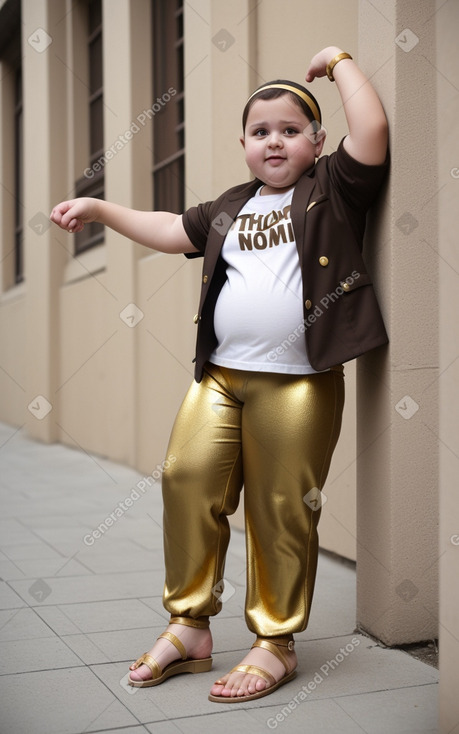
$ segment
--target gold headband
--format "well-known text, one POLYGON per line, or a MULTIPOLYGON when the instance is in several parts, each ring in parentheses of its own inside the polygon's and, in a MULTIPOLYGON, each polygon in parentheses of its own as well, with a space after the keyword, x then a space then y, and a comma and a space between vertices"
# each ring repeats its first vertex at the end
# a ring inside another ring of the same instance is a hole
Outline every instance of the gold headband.
POLYGON ((265 90, 278 88, 280 89, 284 89, 299 96, 306 104, 311 111, 316 121, 321 125, 321 113, 315 101, 305 92, 290 85, 279 83, 273 83, 258 89, 249 97, 248 102, 257 94, 265 90))

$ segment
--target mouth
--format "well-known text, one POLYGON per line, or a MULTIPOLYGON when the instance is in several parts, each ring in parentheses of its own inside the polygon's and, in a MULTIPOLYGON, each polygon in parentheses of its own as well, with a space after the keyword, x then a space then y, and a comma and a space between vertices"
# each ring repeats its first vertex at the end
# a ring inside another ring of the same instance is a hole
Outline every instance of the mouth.
POLYGON ((277 155, 267 156, 266 161, 267 161, 271 163, 276 164, 280 163, 286 159, 285 157, 277 155))

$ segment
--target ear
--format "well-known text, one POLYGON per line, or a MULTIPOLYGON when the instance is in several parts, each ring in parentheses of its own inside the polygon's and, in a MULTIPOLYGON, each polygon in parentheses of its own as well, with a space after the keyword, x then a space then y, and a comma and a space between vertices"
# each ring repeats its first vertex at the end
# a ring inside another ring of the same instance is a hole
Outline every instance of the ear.
POLYGON ((303 131, 303 133, 314 147, 315 156, 319 157, 322 151, 324 143, 326 136, 326 129, 314 120, 303 131))
POLYGON ((327 132, 324 127, 320 127, 322 128, 315 134, 315 155, 317 158, 320 157, 325 141, 327 132))
POLYGON ((242 145, 245 151, 245 137, 243 136, 242 135, 239 139, 242 145))

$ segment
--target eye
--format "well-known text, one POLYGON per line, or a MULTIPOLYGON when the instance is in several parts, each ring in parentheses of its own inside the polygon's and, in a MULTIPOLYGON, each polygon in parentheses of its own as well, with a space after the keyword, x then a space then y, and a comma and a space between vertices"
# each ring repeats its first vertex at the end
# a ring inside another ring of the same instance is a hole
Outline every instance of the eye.
POLYGON ((266 129, 262 128, 261 128, 254 130, 254 136, 259 137, 261 137, 267 134, 267 133, 266 129))
POLYGON ((286 127, 285 134, 292 136, 298 134, 299 131, 296 129, 291 127, 288 127, 287 129, 286 127))

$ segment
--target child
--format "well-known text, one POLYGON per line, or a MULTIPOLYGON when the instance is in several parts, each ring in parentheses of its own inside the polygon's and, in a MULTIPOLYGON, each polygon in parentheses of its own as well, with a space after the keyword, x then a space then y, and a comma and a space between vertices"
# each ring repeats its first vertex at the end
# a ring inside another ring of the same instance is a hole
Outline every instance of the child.
POLYGON ((165 565, 164 607, 171 615, 170 626, 149 651, 130 666, 130 685, 141 687, 157 685, 176 673, 210 671, 212 642, 208 619, 219 612, 229 528, 227 516, 235 512, 244 483, 247 555, 246 623, 258 639, 240 665, 215 682, 209 697, 214 702, 241 702, 267 695, 294 677, 297 662, 292 634, 307 628, 317 563, 320 496, 340 430, 344 396, 343 363, 388 341, 370 280, 361 257, 366 212, 378 192, 387 168, 387 121, 376 92, 348 54, 329 46, 312 58, 305 81, 326 75, 337 84, 350 130, 335 153, 319 158, 325 139, 318 102, 306 88, 284 79, 262 85, 249 99, 244 111, 242 145, 254 181, 231 189, 215 201, 189 209, 183 216, 165 212, 140 212, 91 198, 76 199, 56 205, 50 219, 69 232, 80 232, 86 222, 97 221, 146 246, 164 252, 204 257, 201 297, 196 322, 198 326, 195 379, 176 418, 168 450, 178 458, 163 476, 165 565))

